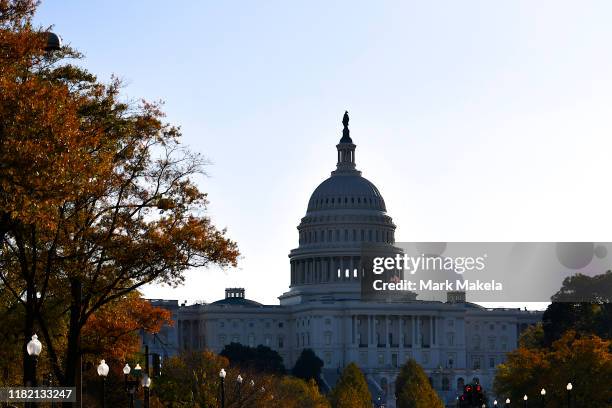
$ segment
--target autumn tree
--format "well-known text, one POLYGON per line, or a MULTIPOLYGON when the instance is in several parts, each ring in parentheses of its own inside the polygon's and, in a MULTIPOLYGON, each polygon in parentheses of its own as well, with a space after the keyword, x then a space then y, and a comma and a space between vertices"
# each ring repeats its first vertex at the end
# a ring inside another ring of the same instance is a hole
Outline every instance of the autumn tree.
POLYGON ((581 335, 571 330, 566 333, 550 347, 532 348, 521 347, 508 354, 506 362, 498 366, 494 384, 496 395, 518 400, 524 395, 539 395, 541 388, 546 389, 545 407, 559 407, 566 405, 566 383, 571 382, 573 386, 572 397, 576 407, 604 407, 609 405, 612 400, 612 390, 609 385, 612 378, 612 342, 593 335, 581 335))
MULTIPOLYGON (((285 401, 280 399, 280 395, 287 392, 291 389, 295 390, 295 384, 286 384, 278 388, 283 379, 275 376, 254 371, 243 370, 237 367, 229 369, 229 359, 208 351, 202 352, 187 352, 164 360, 164 369, 161 376, 156 380, 152 390, 156 400, 164 407, 172 406, 203 407, 213 407, 220 406, 221 384, 218 374, 223 367, 227 373, 224 383, 226 407, 238 408, 266 408, 280 406, 285 407, 285 401), (243 379, 242 383, 238 383, 238 375, 243 379)), ((302 397, 305 402, 315 397, 311 389, 302 390, 304 394, 294 395, 292 401, 302 397)), ((324 405, 313 405, 313 407, 324 407, 324 405)))
POLYGON ((171 319, 171 312, 166 309, 154 306, 147 300, 141 297, 140 293, 134 291, 105 305, 91 315, 82 331, 82 343, 87 346, 81 346, 82 354, 96 357, 103 356, 106 360, 125 361, 130 356, 139 352, 141 347, 139 333, 142 330, 149 333, 158 333, 164 325, 173 325, 174 323, 171 319))
POLYGON ((330 403, 333 408, 371 408, 372 404, 372 397, 367 384, 364 374, 354 362, 346 366, 336 384, 332 390, 329 396, 330 403))
MULTIPOLYGON (((34 28, 31 22, 37 3, 29 0, 1 0, 0 5, 0 237, 3 252, 7 250, 7 245, 23 246, 23 242, 12 237, 7 241, 5 237, 11 227, 25 230, 31 225, 44 225, 46 229, 53 227, 60 203, 75 198, 76 193, 88 183, 88 177, 104 155, 89 157, 93 147, 99 144, 100 132, 79 119, 79 111, 88 98, 88 94, 97 92, 90 75, 80 75, 83 86, 71 89, 70 80, 52 67, 63 58, 78 58, 79 54, 67 47, 53 54, 45 51, 46 37, 44 29, 34 28)), ((40 313, 41 305, 36 293, 45 293, 48 285, 36 289, 36 272, 5 258, 2 263, 1 290, 8 292, 24 306, 23 334, 26 339, 33 333, 35 314, 40 313)), ((24 373, 29 369, 25 350, 25 343, 22 338, 24 373)), ((68 64, 60 68, 66 73, 73 71, 68 64)), ((28 234, 34 233, 30 227, 28 234)))
POLYGON ((328 401, 319 391, 317 383, 312 379, 308 381, 298 378, 288 376, 284 376, 276 383, 273 389, 274 400, 278 401, 278 406, 284 408, 329 408, 330 405, 328 401))
MULTIPOLYGON (((74 386, 82 352, 81 339, 88 322, 104 308, 148 283, 159 282, 175 285, 182 283, 184 270, 212 265, 234 265, 238 254, 235 244, 205 216, 206 197, 193 182, 193 177, 202 173, 203 159, 179 144, 180 134, 178 128, 165 123, 158 104, 127 104, 120 101, 120 82, 103 84, 85 70, 66 63, 63 59, 80 57, 78 53, 66 48, 53 54, 44 51, 44 30, 32 28, 31 20, 37 4, 27 0, 1 1, 0 6, 0 118, 0 278, 3 294, 8 294, 24 310, 23 343, 37 329, 42 335, 47 357, 55 375, 63 385, 74 386), (67 334, 60 337, 54 331, 58 316, 49 317, 49 310, 62 312, 67 319, 67 334)), ((24 349, 24 367, 28 360, 24 349)))
POLYGON ((427 376, 421 366, 415 360, 410 359, 402 366, 395 382, 395 391, 396 403, 398 408, 442 408, 445 406, 435 391, 432 387, 427 376))

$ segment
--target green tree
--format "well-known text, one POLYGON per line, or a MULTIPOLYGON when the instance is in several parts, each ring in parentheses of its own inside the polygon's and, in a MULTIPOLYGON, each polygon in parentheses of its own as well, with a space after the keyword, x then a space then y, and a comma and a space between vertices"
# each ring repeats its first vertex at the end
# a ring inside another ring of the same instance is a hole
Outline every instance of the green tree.
POLYGON ((431 385, 428 378, 420 365, 415 360, 410 359, 402 366, 395 382, 396 403, 398 408, 444 408, 444 405, 431 385))
POLYGON ((531 349, 539 348, 544 346, 544 333, 543 326, 541 322, 534 325, 531 325, 520 335, 519 340, 519 346, 531 349))
POLYGON ((341 376, 329 395, 330 403, 333 408, 371 408, 372 404, 372 397, 368 387, 367 382, 363 373, 355 363, 350 363, 343 371, 341 376))
POLYGON ((194 352, 192 353, 185 353, 165 360, 161 376, 154 382, 154 394, 167 406, 198 406, 205 407, 219 405, 219 369, 228 367, 228 360, 211 352, 194 352))
POLYGON ((277 374, 281 374, 285 372, 285 368, 283 364, 283 360, 279 353, 266 346, 260 345, 253 347, 246 346, 239 343, 232 342, 224 347, 220 354, 228 359, 232 365, 236 365, 248 370, 252 370, 263 373, 277 374))
POLYGON ((316 386, 298 379, 259 372, 241 367, 229 367, 229 362, 227 358, 208 351, 202 352, 187 352, 164 361, 162 375, 153 382, 154 406, 165 407, 175 407, 204 408, 220 406, 220 395, 221 385, 219 373, 222 368, 226 370, 224 385, 226 407, 237 408, 279 408, 296 407, 327 408, 326 399, 320 395, 316 386), (242 382, 237 381, 240 375, 242 382))
POLYGON ((552 302, 547 308, 543 316, 544 344, 550 346, 568 330, 573 330, 585 334, 593 334, 606 339, 612 339, 612 270, 592 277, 581 274, 577 274, 566 278, 560 290, 551 298, 552 302))
POLYGON ((324 364, 322 360, 318 357, 312 349, 306 348, 308 349, 303 349, 292 370, 292 375, 305 380, 315 380, 319 385, 320 381, 321 370, 324 364))

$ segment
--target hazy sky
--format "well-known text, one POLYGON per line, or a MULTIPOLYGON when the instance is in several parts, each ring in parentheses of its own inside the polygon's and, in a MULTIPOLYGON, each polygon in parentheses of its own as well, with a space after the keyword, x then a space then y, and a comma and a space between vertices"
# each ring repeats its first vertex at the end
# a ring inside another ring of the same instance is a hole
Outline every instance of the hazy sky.
POLYGON ((297 226, 313 190, 334 168, 344 109, 351 113, 351 136, 358 146, 356 160, 364 175, 378 186, 397 227, 397 241, 609 241, 612 229, 610 175, 612 144, 612 2, 508 1, 356 2, 304 1, 86 1, 43 1, 36 22, 53 25, 65 41, 87 54, 83 64, 105 81, 113 74, 125 79, 127 97, 164 100, 169 122, 182 125, 184 142, 213 162, 200 186, 210 195, 209 215, 237 241, 243 255, 237 270, 199 270, 190 272, 184 288, 149 287, 144 294, 150 297, 213 301, 222 297, 225 286, 245 286, 248 298, 271 303, 289 286, 288 251, 297 246, 297 226))

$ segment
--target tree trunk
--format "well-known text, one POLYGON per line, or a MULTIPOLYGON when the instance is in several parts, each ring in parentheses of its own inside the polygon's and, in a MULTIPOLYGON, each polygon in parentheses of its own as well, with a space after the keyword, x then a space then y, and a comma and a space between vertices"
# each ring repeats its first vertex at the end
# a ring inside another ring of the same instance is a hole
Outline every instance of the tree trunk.
POLYGON ((61 407, 68 408, 79 407, 81 402, 80 376, 81 370, 80 328, 81 300, 81 281, 72 277, 70 280, 71 292, 72 301, 71 299, 70 317, 65 364, 65 373, 64 386, 71 387, 76 387, 76 396, 77 400, 76 404, 70 403, 63 403, 61 407))
POLYGON ((32 371, 33 367, 32 360, 27 351, 27 344, 31 339, 31 338, 34 333, 34 315, 33 311, 35 298, 34 290, 28 284, 28 289, 26 294, 25 317, 25 323, 23 332, 25 341, 24 340, 22 348, 23 354, 23 382, 24 386, 32 386, 33 375, 36 375, 32 371))

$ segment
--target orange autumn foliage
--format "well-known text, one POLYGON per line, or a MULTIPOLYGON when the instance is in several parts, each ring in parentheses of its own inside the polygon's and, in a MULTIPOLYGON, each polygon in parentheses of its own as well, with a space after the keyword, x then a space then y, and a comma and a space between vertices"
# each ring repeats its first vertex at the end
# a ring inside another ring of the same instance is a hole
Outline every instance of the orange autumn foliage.
POLYGON ((90 317, 83 329, 82 335, 83 353, 91 354, 97 356, 103 356, 110 360, 125 361, 129 355, 140 352, 141 344, 138 335, 141 329, 148 333, 158 333, 164 324, 173 325, 171 318, 171 312, 166 309, 155 307, 148 301, 140 297, 137 292, 133 292, 128 295, 104 306, 90 317))
POLYGON ((566 386, 570 381, 573 386, 571 397, 576 407, 609 407, 612 400, 612 390, 610 386, 612 379, 612 341, 602 339, 594 335, 581 335, 570 329, 549 348, 545 347, 528 348, 523 346, 508 354, 507 361, 498 366, 494 386, 497 396, 505 398, 509 397, 513 400, 520 400, 525 395, 539 397, 541 388, 546 389, 545 407, 556 407, 565 406, 567 397, 566 386))
MULTIPOLYGON (((80 58, 80 53, 65 47, 58 51, 44 52, 45 29, 34 27, 32 20, 38 2, 28 0, 0 0, 0 264, 0 290, 12 306, 19 307, 24 315, 20 339, 28 339, 35 331, 44 343, 46 360, 58 381, 64 385, 75 385, 78 369, 78 362, 88 339, 92 345, 120 354, 130 349, 129 335, 123 335, 138 324, 144 325, 164 319, 138 305, 131 295, 142 286, 153 282, 173 285, 182 284, 186 270, 210 266, 235 266, 239 252, 236 245, 206 214, 207 198, 194 181, 203 171, 205 160, 180 144, 180 128, 164 122, 160 104, 123 102, 119 80, 104 85, 86 70, 71 64, 69 58, 80 58), (125 341, 118 352, 110 347, 125 341)), ((22 350, 24 373, 30 361, 22 350)))

